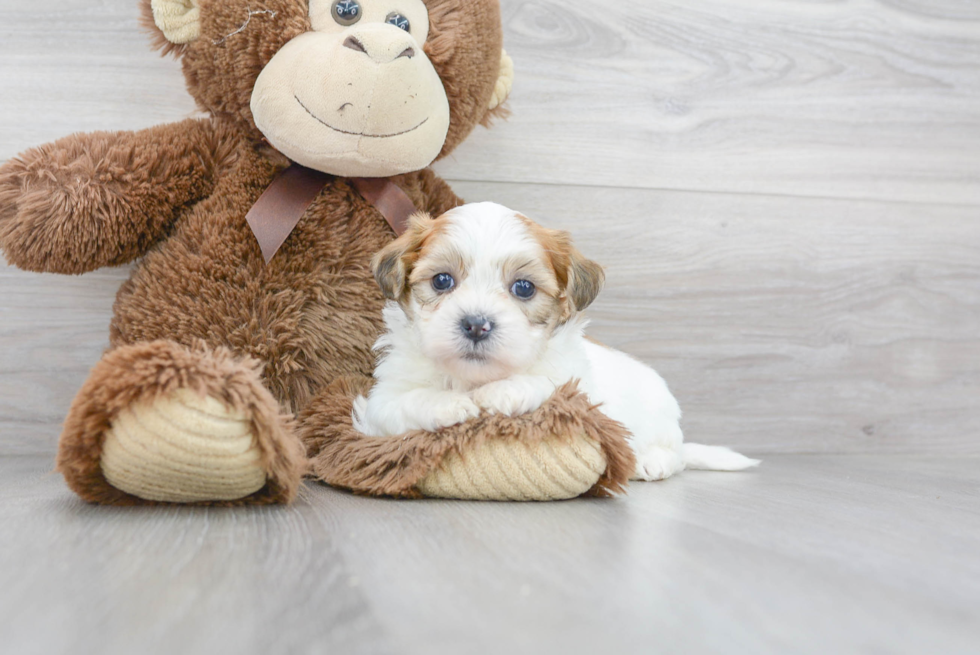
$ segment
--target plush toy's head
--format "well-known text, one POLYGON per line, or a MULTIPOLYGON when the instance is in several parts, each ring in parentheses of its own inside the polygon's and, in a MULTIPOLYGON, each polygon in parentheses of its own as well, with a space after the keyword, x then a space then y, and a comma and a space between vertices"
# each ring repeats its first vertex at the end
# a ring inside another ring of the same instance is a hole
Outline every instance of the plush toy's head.
POLYGON ((143 0, 145 21, 157 31, 161 47, 182 57, 189 89, 199 105, 211 114, 236 121, 251 138, 263 139, 292 160, 323 172, 344 176, 383 177, 419 170, 452 151, 478 123, 488 123, 509 93, 514 68, 503 50, 498 0, 143 0))

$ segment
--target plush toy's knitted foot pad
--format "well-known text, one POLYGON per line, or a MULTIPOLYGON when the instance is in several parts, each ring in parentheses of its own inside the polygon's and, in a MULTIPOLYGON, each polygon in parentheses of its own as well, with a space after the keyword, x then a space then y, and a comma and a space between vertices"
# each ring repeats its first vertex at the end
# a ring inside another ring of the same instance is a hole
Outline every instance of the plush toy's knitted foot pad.
POLYGON ((116 488, 144 499, 168 502, 197 502, 207 500, 235 500, 257 492, 266 484, 266 474, 261 464, 261 455, 255 441, 250 421, 244 412, 227 410, 218 400, 182 388, 169 395, 128 407, 116 416, 105 436, 101 464, 106 480, 116 488))
POLYGON ((140 505, 166 502, 231 505, 282 503, 293 500, 308 467, 302 443, 293 431, 291 418, 281 415, 278 402, 262 384, 260 363, 236 356, 228 350, 199 344, 190 348, 167 340, 124 345, 103 355, 76 397, 66 419, 59 446, 57 466, 71 489, 88 502, 117 505, 140 505))
POLYGON ((424 496, 472 500, 529 501, 562 500, 577 497, 590 491, 599 481, 607 467, 606 458, 599 443, 583 435, 579 438, 569 440, 545 439, 531 444, 518 442, 488 441, 477 444, 463 455, 454 451, 447 454, 437 468, 418 483, 417 488, 424 496))
POLYGON ((572 383, 561 388, 542 407, 522 417, 487 415, 435 433, 417 431, 395 438, 366 437, 353 429, 351 417, 353 398, 371 388, 371 379, 354 377, 338 380, 316 398, 300 416, 300 435, 306 444, 313 471, 323 482, 365 494, 413 498, 432 497, 479 500, 558 500, 586 494, 604 496, 623 491, 636 463, 623 427, 600 413, 572 383))

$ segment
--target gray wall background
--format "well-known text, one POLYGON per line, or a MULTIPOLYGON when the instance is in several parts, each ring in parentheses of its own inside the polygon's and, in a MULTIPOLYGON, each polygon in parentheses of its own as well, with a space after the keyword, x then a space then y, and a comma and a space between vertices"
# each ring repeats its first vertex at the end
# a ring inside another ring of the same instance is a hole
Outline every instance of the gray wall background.
MULTIPOLYGON (((592 312, 594 336, 650 362, 666 377, 685 408, 688 439, 734 445, 754 454, 785 452, 980 454, 980 3, 964 0, 857 0, 845 2, 746 0, 563 2, 503 0, 506 46, 518 65, 509 121, 478 132, 437 170, 467 199, 501 201, 548 224, 572 230, 584 251, 608 266, 609 284, 592 312)), ((153 52, 138 25, 136 0, 0 0, 0 159, 75 131, 136 129, 195 115, 178 64, 153 52)), ((75 392, 105 347, 113 297, 128 270, 106 270, 76 278, 24 273, 0 264, 0 454, 53 454, 61 422, 75 392)))

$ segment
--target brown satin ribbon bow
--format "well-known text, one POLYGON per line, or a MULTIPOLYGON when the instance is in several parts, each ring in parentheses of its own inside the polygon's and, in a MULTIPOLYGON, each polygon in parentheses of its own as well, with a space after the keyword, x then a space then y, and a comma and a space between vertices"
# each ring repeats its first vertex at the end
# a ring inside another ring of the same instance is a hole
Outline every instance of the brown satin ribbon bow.
MULTIPOLYGON (((267 264, 273 258, 322 190, 335 177, 294 163, 277 176, 247 214, 246 219, 259 244, 267 264)), ((416 210, 414 204, 404 191, 388 178, 351 178, 350 182, 366 200, 372 204, 383 216, 397 235, 403 234, 407 228, 409 218, 416 210)))

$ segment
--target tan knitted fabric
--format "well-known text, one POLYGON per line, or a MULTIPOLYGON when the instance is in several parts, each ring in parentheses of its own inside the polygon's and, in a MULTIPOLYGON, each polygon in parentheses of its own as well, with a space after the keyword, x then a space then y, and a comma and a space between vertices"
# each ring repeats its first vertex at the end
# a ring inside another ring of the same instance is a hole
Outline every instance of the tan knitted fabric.
POLYGON ((509 96, 512 90, 515 74, 514 63, 511 57, 504 51, 501 52, 501 61, 500 76, 496 84, 494 92, 490 102, 490 110, 495 109, 504 103, 509 96))
POLYGON ((583 435, 571 440, 545 439, 536 443, 484 441, 462 455, 451 451, 442 461, 438 468, 427 476, 416 486, 425 496, 473 500, 520 501, 542 501, 570 499, 584 494, 594 487, 606 469, 606 459, 598 442, 583 435))
POLYGON ((106 479, 115 487, 142 499, 169 502, 194 502, 208 500, 233 500, 245 497, 262 489, 266 482, 266 474, 260 462, 261 454, 253 436, 251 423, 243 413, 230 411, 214 398, 198 395, 186 389, 181 389, 152 403, 137 404, 122 411, 113 421, 104 441, 101 466, 106 479))
POLYGON ((201 33, 201 20, 200 11, 196 0, 152 0, 151 4, 154 21, 169 41, 175 44, 187 44, 198 38, 201 33))

